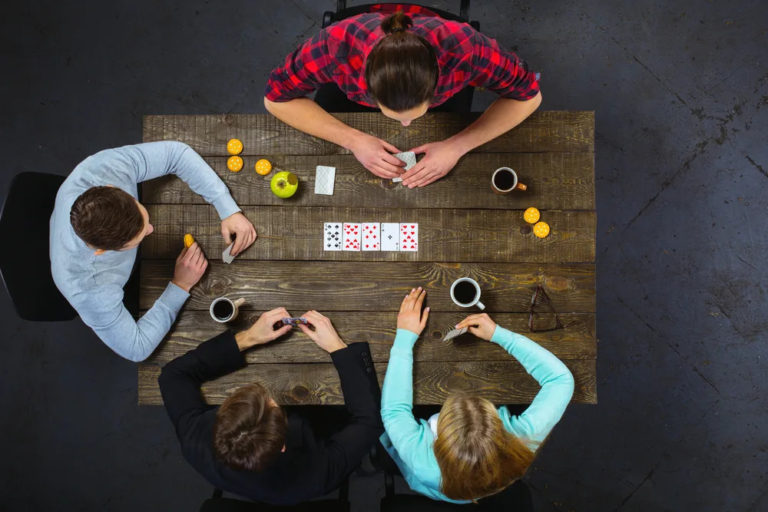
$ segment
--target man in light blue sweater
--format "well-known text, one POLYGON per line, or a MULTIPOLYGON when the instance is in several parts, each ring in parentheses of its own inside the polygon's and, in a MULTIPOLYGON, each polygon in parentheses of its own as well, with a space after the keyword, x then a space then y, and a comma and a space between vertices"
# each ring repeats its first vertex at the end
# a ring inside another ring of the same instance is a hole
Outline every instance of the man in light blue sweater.
POLYGON ((173 277, 162 294, 137 322, 123 304, 124 287, 133 269, 139 243, 153 231, 147 210, 138 201, 138 183, 169 174, 175 174, 215 207, 220 218, 222 235, 228 245, 235 238, 232 254, 236 255, 251 245, 256 238, 256 232, 250 221, 243 215, 222 181, 197 153, 184 143, 169 141, 148 143, 105 150, 88 157, 75 168, 59 189, 50 223, 50 254, 52 274, 58 288, 88 326, 117 354, 132 361, 142 361, 152 353, 165 336, 187 298, 191 289, 201 278, 207 266, 205 255, 196 243, 181 252, 177 259, 173 277))

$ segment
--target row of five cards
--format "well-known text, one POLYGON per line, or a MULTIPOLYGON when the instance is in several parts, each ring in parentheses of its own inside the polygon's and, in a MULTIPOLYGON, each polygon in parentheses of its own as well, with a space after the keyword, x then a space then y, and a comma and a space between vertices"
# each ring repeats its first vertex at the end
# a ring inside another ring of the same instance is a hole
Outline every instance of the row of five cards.
POLYGON ((418 251, 418 223, 353 223, 325 222, 324 227, 324 251, 418 251))

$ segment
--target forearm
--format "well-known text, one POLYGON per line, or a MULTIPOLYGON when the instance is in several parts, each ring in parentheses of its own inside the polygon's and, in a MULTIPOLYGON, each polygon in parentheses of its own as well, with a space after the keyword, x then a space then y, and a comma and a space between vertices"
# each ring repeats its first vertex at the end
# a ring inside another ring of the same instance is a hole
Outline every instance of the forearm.
POLYGON ((315 102, 307 98, 298 98, 284 102, 273 102, 265 98, 264 103, 267 110, 273 115, 285 123, 301 131, 349 149, 355 139, 363 133, 347 125, 327 112, 315 102))
POLYGON ((520 101, 512 99, 500 98, 493 102, 479 118, 460 132, 447 139, 447 140, 464 154, 485 143, 505 133, 518 125, 533 113, 539 106, 542 100, 541 92, 534 97, 526 101, 520 101))
POLYGON ((412 412, 413 398, 413 347, 418 337, 415 333, 399 328, 392 348, 382 391, 382 402, 381 413, 385 426, 389 432, 389 427, 396 423, 398 418, 406 417, 409 421, 414 421, 412 412))
POLYGON ((380 391, 368 344, 362 342, 351 344, 343 348, 331 352, 331 358, 338 373, 346 407, 355 422, 362 423, 377 428, 381 428, 381 422, 378 407, 380 399, 380 391))

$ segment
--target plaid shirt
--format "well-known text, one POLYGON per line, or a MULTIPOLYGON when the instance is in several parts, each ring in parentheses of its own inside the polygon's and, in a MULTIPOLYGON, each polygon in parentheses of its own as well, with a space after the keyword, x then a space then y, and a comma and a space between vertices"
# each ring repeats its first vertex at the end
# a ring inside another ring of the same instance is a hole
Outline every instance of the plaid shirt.
MULTIPOLYGON (((385 36, 379 25, 388 13, 370 12, 348 18, 327 27, 305 42, 287 57, 284 64, 271 72, 264 95, 271 101, 282 102, 307 95, 326 83, 335 83, 350 100, 369 107, 378 107, 365 82, 365 62, 368 54, 377 42, 385 36)), ((422 37, 435 48, 438 60, 439 74, 435 93, 430 106, 434 107, 441 104, 467 86, 484 87, 507 99, 526 100, 533 98, 540 91, 535 73, 529 71, 526 63, 513 53, 503 50, 496 41, 476 31, 468 24, 450 21, 432 15, 424 9, 409 12, 414 24, 409 30, 422 37)))

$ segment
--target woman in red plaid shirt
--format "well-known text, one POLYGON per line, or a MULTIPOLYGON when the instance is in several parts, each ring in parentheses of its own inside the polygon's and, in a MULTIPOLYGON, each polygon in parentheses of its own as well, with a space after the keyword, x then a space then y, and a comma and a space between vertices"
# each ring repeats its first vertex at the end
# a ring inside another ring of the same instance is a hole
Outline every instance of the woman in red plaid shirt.
POLYGON ((273 70, 267 84, 264 103, 268 111, 292 127, 347 148, 371 173, 384 178, 402 177, 404 185, 410 188, 424 186, 446 175, 464 154, 515 127, 537 109, 542 100, 537 78, 515 54, 502 50, 496 41, 481 34, 465 23, 450 21, 416 10, 410 17, 401 12, 389 15, 379 12, 365 13, 345 19, 326 28, 288 55, 283 65, 273 70), (405 164, 391 154, 401 150, 383 140, 350 127, 332 116, 306 95, 324 84, 335 84, 349 99, 361 105, 380 109, 383 114, 407 126, 431 108, 439 106, 466 87, 483 87, 498 93, 500 97, 474 122, 458 133, 444 140, 431 142, 409 150, 426 155, 407 172, 402 168, 405 164))

